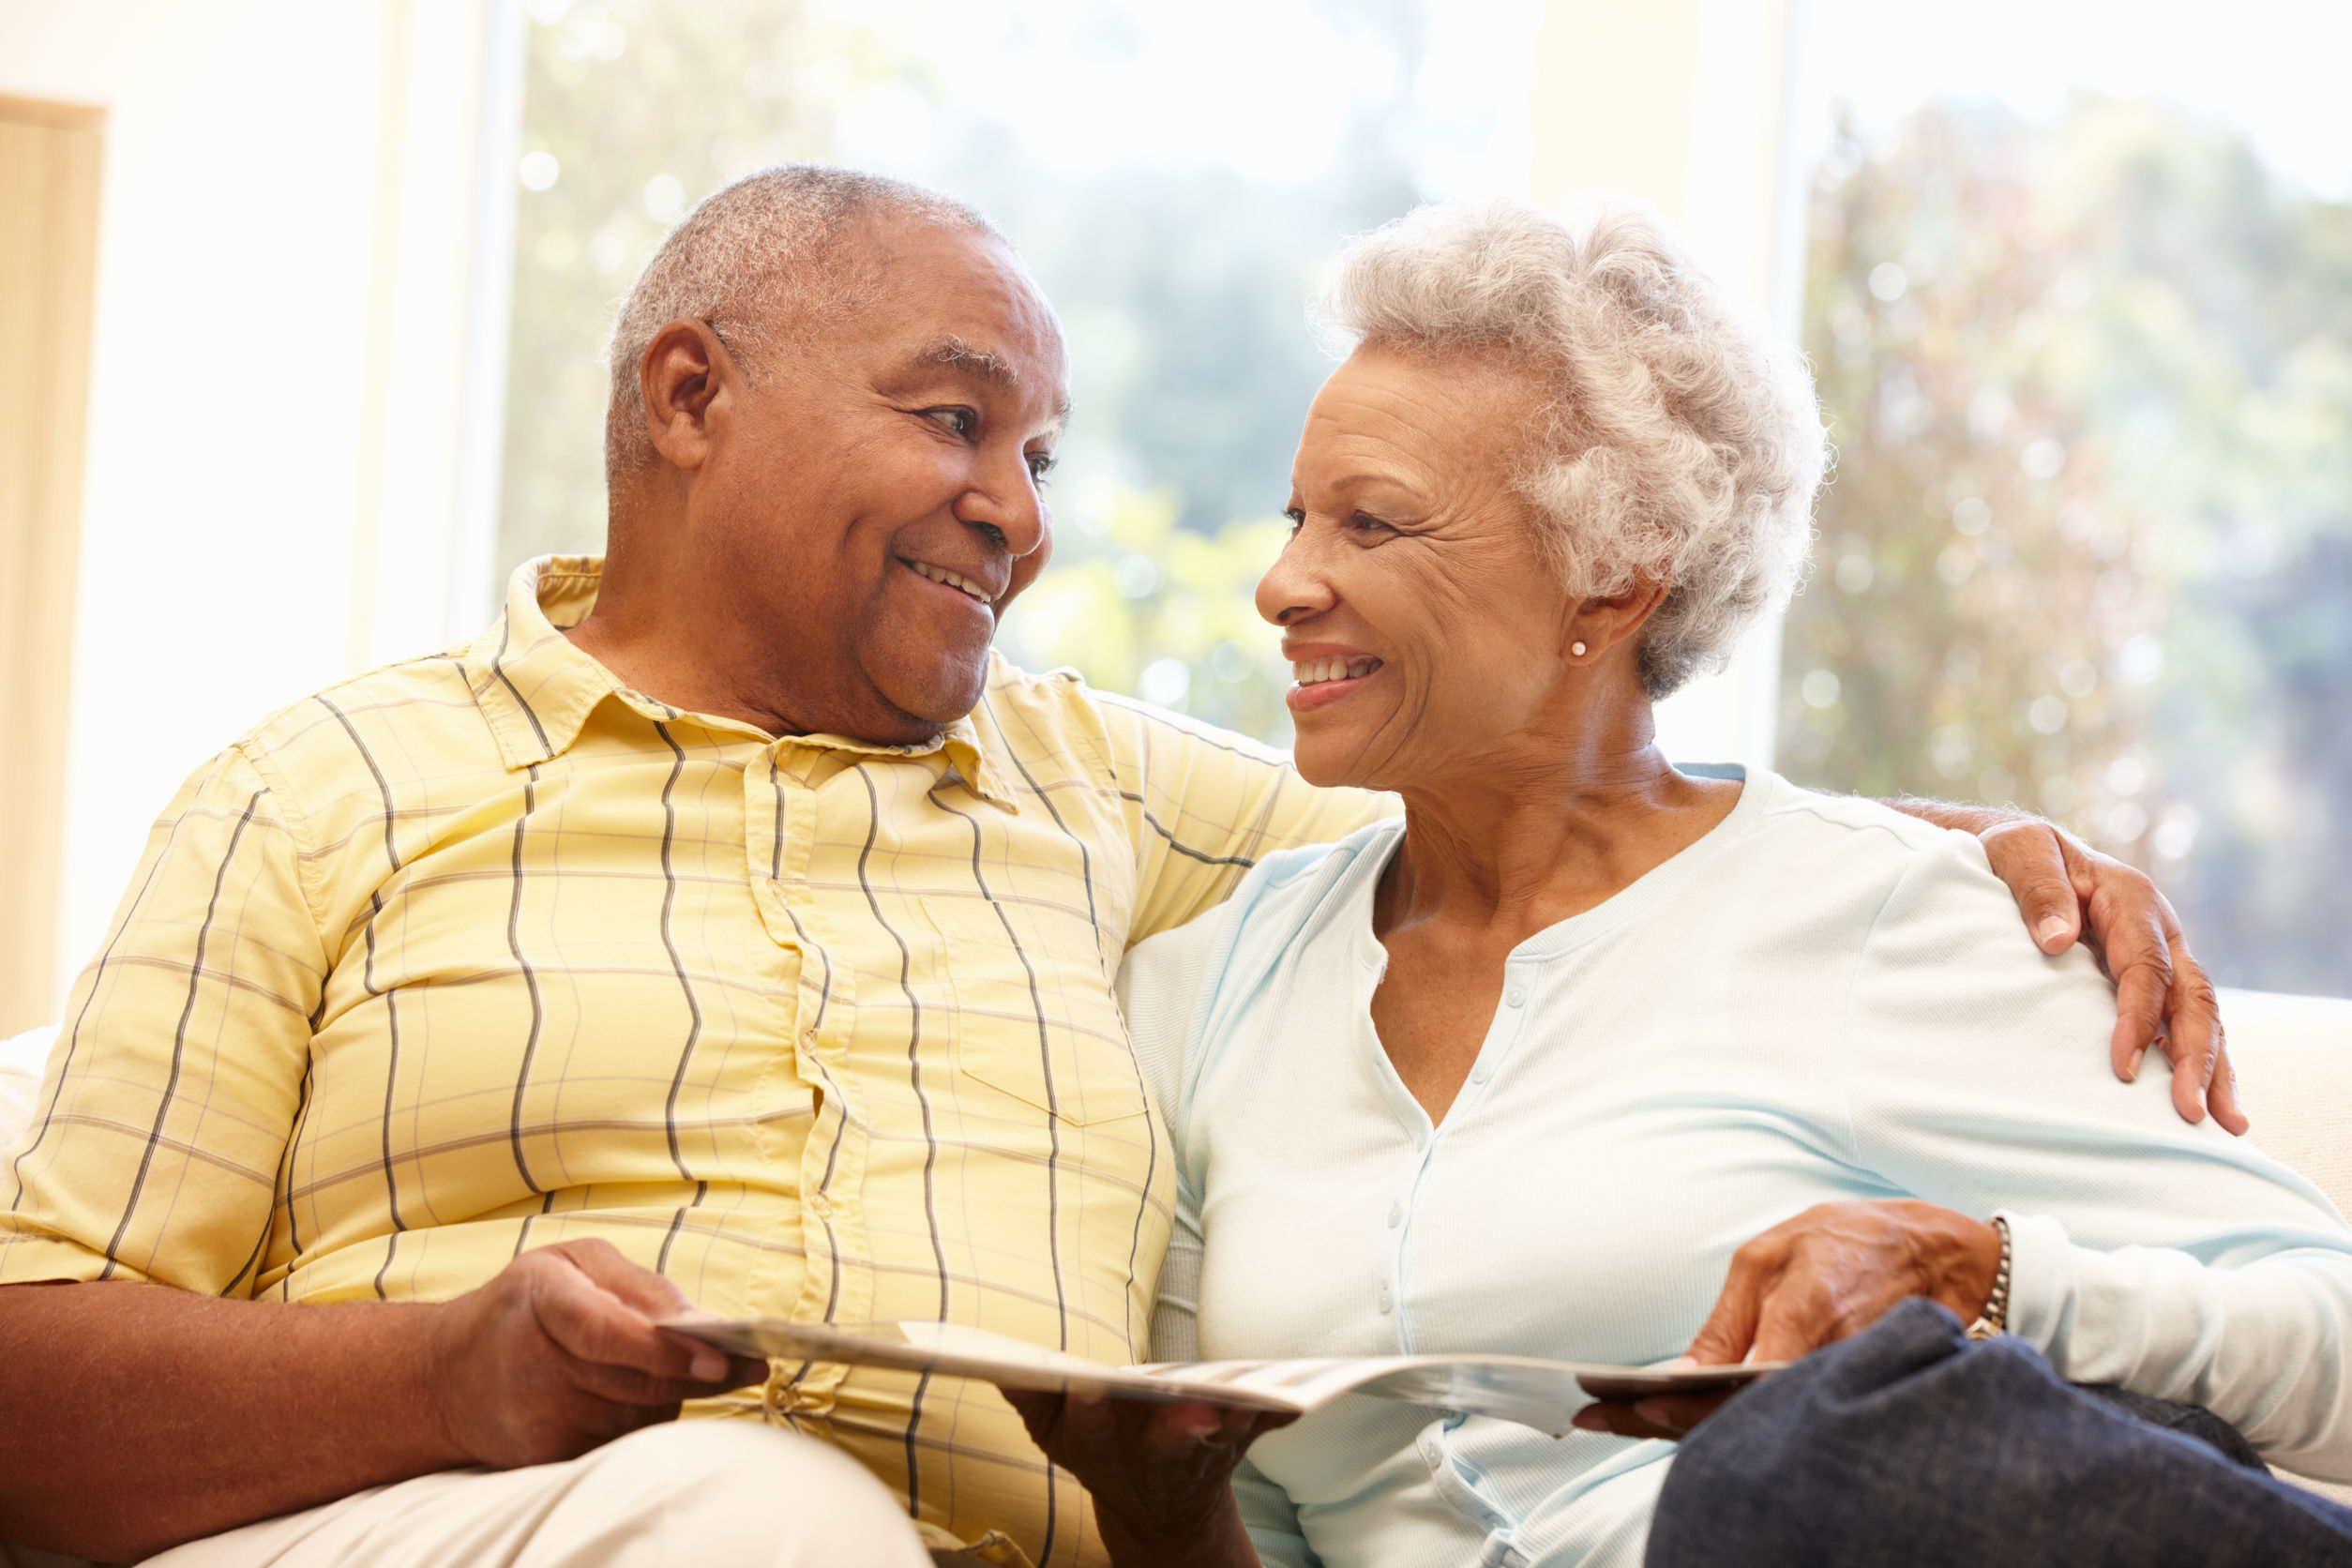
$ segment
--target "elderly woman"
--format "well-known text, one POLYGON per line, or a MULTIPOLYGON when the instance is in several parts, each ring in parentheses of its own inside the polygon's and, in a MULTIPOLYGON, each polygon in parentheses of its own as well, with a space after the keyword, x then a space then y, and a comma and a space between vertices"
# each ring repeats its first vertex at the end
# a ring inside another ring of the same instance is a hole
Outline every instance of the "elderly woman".
POLYGON ((1271 1422, 1229 1411, 1019 1397, 1040 1442, 1087 1483, 1118 1562, 1381 1564, 1797 1563, 2352 1560, 2352 1515, 2224 1456, 2244 1447, 2312 1474, 2352 1478, 2352 1231, 2307 1184, 2213 1126, 2179 1123, 2158 1082, 2118 1083, 2093 1061, 2114 1003, 2090 957, 2030 952, 1975 839, 1762 774, 1716 780, 1676 773, 1653 745, 1651 709, 1790 590, 1823 462, 1823 434, 1802 365, 1740 322, 1651 220, 1621 208, 1576 233, 1524 206, 1424 210, 1360 242, 1342 259, 1327 314, 1355 346, 1313 402, 1294 467, 1293 536, 1257 594, 1294 665, 1298 766, 1310 780, 1397 792, 1405 817, 1260 863, 1226 907, 1131 954, 1127 1008, 1174 1134, 1185 1214, 1163 1280, 1159 1354, 1234 1358, 1484 1350, 1610 1363, 1803 1358, 1708 1418, 1687 1401, 1590 1409, 1568 1439, 1392 1403, 1344 1403, 1239 1449, 1271 1422), (2210 1437, 2201 1445, 2139 1419, 2151 1396, 2194 1402, 2164 1417, 2210 1437))

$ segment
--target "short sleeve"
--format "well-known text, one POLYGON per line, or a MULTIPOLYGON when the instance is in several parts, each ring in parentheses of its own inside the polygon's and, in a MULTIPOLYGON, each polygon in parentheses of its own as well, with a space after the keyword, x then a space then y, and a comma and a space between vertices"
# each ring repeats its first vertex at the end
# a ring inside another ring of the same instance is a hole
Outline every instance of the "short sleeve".
POLYGON ((310 1031, 327 964, 289 824, 261 775, 242 751, 230 750, 190 777, 158 823, 104 944, 70 993, 30 1126, 0 1166, 0 1283, 128 1279, 221 1294, 248 1289, 268 1226, 308 1064, 310 1031))
POLYGON ((1269 853, 1301 845, 1334 842, 1374 821, 1399 814, 1395 797, 1359 790, 1318 788, 1301 778, 1288 757, 1251 741, 1129 700, 1097 694, 1113 753, 1110 762, 1125 807, 1137 856, 1137 899, 1128 935, 1130 944, 1189 921, 1223 900, 1250 867, 1269 853))

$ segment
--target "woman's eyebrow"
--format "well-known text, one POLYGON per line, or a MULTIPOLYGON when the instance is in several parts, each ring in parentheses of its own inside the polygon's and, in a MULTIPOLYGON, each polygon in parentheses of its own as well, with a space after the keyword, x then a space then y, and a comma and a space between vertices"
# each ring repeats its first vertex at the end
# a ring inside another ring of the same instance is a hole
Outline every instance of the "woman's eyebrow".
POLYGON ((1326 481, 1330 489, 1336 490, 1387 489, 1415 502, 1426 501, 1427 497, 1422 488, 1392 473, 1368 470, 1351 470, 1326 481))

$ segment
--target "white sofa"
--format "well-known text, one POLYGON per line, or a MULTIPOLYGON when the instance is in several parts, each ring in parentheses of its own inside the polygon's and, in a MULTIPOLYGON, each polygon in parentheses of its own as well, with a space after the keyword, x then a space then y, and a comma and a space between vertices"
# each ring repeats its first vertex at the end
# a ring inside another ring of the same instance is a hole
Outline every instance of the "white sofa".
MULTIPOLYGON (((2224 1013, 2246 1108, 2254 1122, 2254 1140, 2321 1188, 2341 1213, 2352 1214, 2352 1002, 2239 991, 2223 993, 2224 1013)), ((54 1030, 39 1030, 0 1044, 0 1150, 12 1145, 33 1112, 40 1070, 54 1030)), ((2286 1477, 2352 1507, 2352 1487, 2286 1477)), ((8 1560, 8 1548, 0 1545, 0 1564, 8 1560)))

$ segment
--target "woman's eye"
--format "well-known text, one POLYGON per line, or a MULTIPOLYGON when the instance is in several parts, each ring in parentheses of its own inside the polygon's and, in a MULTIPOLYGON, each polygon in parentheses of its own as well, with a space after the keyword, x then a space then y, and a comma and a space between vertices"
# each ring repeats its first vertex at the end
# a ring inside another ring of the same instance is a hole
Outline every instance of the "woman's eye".
POLYGON ((1294 506, 1287 509, 1284 514, 1289 520, 1291 530, 1294 534, 1303 527, 1306 517, 1303 508, 1294 506))
POLYGON ((972 434, 976 425, 976 415, 972 409, 960 407, 953 407, 925 411, 927 416, 941 423, 956 434, 968 437, 972 434))
POLYGON ((1349 526, 1360 532, 1386 532, 1390 530, 1390 525, 1366 514, 1359 512, 1351 515, 1349 526))

